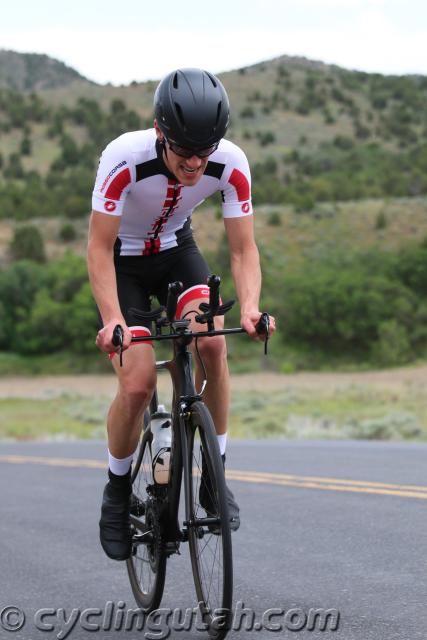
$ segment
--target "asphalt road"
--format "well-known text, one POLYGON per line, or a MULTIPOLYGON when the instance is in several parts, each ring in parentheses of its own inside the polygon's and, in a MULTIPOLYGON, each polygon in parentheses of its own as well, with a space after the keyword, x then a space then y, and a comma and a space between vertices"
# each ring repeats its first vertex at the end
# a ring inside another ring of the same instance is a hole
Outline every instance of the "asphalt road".
MULTIPOLYGON (((235 558, 235 603, 242 603, 256 614, 256 621, 262 623, 263 613, 273 608, 277 610, 268 625, 280 624, 283 629, 244 630, 249 619, 241 616, 242 604, 237 604, 235 626, 242 622, 241 630, 230 631, 229 638, 265 638, 324 639, 324 640, 427 640, 427 445, 367 442, 287 442, 287 441, 231 442, 228 450, 230 485, 241 504, 242 528, 233 536, 235 558), (309 630, 310 609, 333 609, 339 612, 338 629, 331 630, 331 617, 326 631, 309 630)), ((115 624, 120 627, 120 612, 135 608, 124 564, 110 561, 103 554, 98 542, 99 501, 106 476, 99 463, 104 462, 104 443, 2 443, 0 446, 0 639, 38 640, 39 638, 166 638, 166 629, 163 623, 152 621, 152 625, 143 631, 114 630, 115 624), (83 611, 89 608, 100 610, 89 620, 93 624, 105 622, 110 614, 114 626, 98 632, 85 627, 83 611), (17 614, 6 607, 16 606, 26 615, 25 625, 19 631, 7 631, 7 625, 19 622, 17 614), (52 609, 37 625, 34 622, 35 611, 52 609), (98 461, 85 467, 80 459, 98 461), (60 459, 73 459, 72 467, 60 459)), ((162 607, 184 609, 197 605, 187 550, 170 560, 162 607)), ((195 628, 189 631, 173 631, 170 637, 189 640, 208 636, 195 628)))

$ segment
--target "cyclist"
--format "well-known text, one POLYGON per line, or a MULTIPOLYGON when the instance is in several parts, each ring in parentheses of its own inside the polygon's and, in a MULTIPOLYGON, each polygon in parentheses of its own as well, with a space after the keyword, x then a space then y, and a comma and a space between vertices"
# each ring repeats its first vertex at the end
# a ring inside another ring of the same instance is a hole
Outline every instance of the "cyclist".
MULTIPOLYGON (((109 480, 104 490, 100 523, 100 540, 105 553, 113 559, 124 560, 130 556, 131 540, 129 512, 131 496, 130 467, 140 436, 143 412, 150 400, 156 382, 155 361, 152 346, 147 343, 131 343, 132 336, 150 334, 149 328, 137 326, 127 312, 131 306, 148 311, 151 296, 157 297, 161 304, 165 303, 168 283, 175 280, 183 281, 184 291, 178 300, 177 317, 182 317, 209 299, 206 281, 210 271, 192 236, 191 217, 194 208, 214 192, 221 191, 224 221, 231 259, 231 270, 241 309, 241 325, 253 339, 258 339, 255 326, 260 317, 259 304, 261 277, 258 251, 254 240, 249 167, 243 151, 224 137, 229 123, 229 101, 224 87, 216 77, 202 69, 180 69, 168 74, 158 85, 154 99, 154 128, 126 133, 111 142, 101 156, 93 194, 88 246, 88 270, 92 289, 99 311, 101 328, 95 341, 99 349, 110 354, 118 379, 118 391, 109 411, 107 423, 108 438, 109 480), (131 346, 120 369, 112 340, 113 329, 119 323, 124 329, 124 350, 131 346)), ((221 336, 199 340, 199 349, 209 381, 203 396, 216 426, 220 451, 225 463, 229 382, 225 339, 221 336)), ((234 530, 240 525, 239 508, 231 491, 227 489, 231 525, 234 530)), ((209 481, 204 467, 199 498, 201 505, 209 513, 209 481)), ((196 383, 200 385, 203 373, 196 357, 196 383)), ((222 327, 222 319, 215 318, 216 328, 222 327)), ((192 321, 192 330, 204 328, 192 321)), ((271 318, 271 332, 275 328, 271 318)))

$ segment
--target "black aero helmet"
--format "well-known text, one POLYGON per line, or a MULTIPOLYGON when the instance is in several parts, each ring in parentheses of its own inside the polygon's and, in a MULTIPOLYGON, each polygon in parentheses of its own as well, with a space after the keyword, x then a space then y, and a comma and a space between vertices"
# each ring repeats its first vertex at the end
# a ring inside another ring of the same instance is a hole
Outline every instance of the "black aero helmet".
POLYGON ((183 147, 196 148, 205 148, 217 143, 224 137, 229 121, 229 103, 227 94, 221 82, 215 76, 204 70, 193 68, 176 70, 166 76, 157 87, 154 98, 154 114, 158 125, 166 139, 170 139, 183 147))

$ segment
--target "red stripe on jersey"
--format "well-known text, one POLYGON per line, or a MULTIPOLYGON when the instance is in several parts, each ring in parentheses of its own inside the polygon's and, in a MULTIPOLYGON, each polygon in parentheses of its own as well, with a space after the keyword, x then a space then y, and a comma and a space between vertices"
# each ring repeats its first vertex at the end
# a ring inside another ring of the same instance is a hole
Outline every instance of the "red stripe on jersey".
POLYGON ((115 200, 120 200, 121 195, 126 186, 131 183, 131 178, 129 169, 126 169, 121 172, 113 179, 108 188, 105 194, 105 198, 115 200))
POLYGON ((229 183, 235 187, 237 193, 238 201, 244 201, 250 199, 250 190, 249 183, 245 175, 241 171, 234 168, 229 179, 229 183))
POLYGON ((159 253, 161 245, 161 243, 160 238, 154 238, 151 240, 145 241, 144 244, 145 245, 143 250, 142 255, 146 256, 159 253))

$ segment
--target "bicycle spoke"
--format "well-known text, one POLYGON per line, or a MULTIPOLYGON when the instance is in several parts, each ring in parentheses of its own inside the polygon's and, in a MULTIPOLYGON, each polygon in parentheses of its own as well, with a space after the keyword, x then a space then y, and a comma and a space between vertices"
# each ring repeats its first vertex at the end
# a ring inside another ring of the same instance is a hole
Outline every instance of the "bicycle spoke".
MULTIPOLYGON (((214 517, 218 523, 194 526, 190 532, 190 543, 194 575, 197 594, 208 628, 215 616, 215 610, 222 609, 231 610, 232 580, 231 538, 228 517, 223 517, 227 514, 225 484, 221 460, 211 441, 217 438, 210 426, 212 424, 210 416, 202 403, 196 402, 197 408, 193 414, 193 430, 190 443, 192 484, 192 516, 195 520, 214 517), (205 421, 210 422, 206 427, 205 421), (214 455, 219 457, 214 459, 214 455)), ((226 629, 216 637, 224 637, 226 629)), ((214 635, 218 632, 213 630, 214 635)))
POLYGON ((128 572, 132 588, 136 601, 144 612, 148 613, 159 606, 164 586, 166 563, 166 558, 162 552, 162 547, 160 539, 160 529, 152 469, 150 441, 151 432, 146 432, 143 437, 142 444, 142 454, 138 461, 133 482, 133 492, 137 499, 143 503, 144 508, 141 515, 136 516, 141 524, 136 526, 135 533, 139 534, 139 526, 143 530, 150 532, 151 538, 145 542, 135 539, 133 553, 127 563, 128 572))

